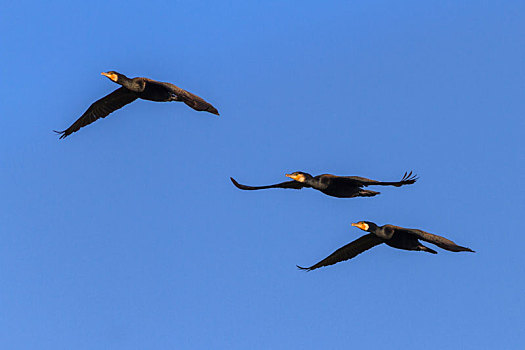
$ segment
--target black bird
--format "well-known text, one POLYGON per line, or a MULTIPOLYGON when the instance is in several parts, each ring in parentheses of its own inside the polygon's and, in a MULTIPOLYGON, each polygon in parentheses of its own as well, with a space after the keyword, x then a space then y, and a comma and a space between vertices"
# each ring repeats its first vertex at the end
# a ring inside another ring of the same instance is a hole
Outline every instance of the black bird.
POLYGON ((395 182, 383 182, 356 176, 339 176, 328 174, 319 175, 314 177, 307 173, 298 171, 293 173, 284 175, 294 180, 277 184, 262 186, 248 186, 240 184, 234 179, 230 178, 234 185, 238 188, 244 190, 255 190, 273 188, 278 188, 301 189, 304 187, 309 187, 318 190, 327 195, 341 198, 364 197, 370 197, 380 194, 380 192, 362 189, 370 185, 387 186, 394 186, 398 187, 415 183, 418 178, 416 175, 412 176, 412 172, 404 174, 403 178, 399 181, 395 182))
POLYGON ((406 250, 423 251, 437 255, 437 252, 421 244, 419 240, 428 242, 448 251, 459 252, 464 251, 475 252, 469 248, 457 245, 452 241, 440 236, 417 229, 410 229, 387 224, 388 225, 378 226, 373 222, 365 221, 361 221, 357 223, 352 223, 352 225, 370 233, 363 236, 337 250, 326 258, 312 266, 306 268, 298 266, 298 268, 309 271, 322 267, 332 265, 342 261, 348 260, 369 249, 384 242, 391 247, 406 250))
POLYGON ((165 82, 161 82, 146 78, 138 77, 130 79, 124 75, 114 71, 100 73, 114 82, 122 86, 108 95, 93 103, 84 113, 80 118, 67 129, 63 131, 54 131, 60 134, 60 139, 67 137, 72 133, 100 118, 104 118, 111 113, 134 101, 138 98, 151 101, 162 102, 181 101, 190 107, 198 111, 205 111, 214 114, 219 115, 217 109, 200 97, 193 94, 170 83, 165 82))

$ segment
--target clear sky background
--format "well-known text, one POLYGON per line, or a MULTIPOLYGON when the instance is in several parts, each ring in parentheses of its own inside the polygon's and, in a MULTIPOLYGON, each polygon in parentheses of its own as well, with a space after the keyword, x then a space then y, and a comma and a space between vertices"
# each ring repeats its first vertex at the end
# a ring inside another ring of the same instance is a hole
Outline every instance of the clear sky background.
POLYGON ((332 4, 315 1, 288 2, 206 1, 46 2, 4 1, 0 10, 0 101, 0 343, 4 349, 332 349, 340 348, 467 349, 518 349, 525 343, 524 176, 525 3, 521 1, 354 1, 332 4), (221 117, 192 110, 183 104, 138 101, 60 141, 51 130, 68 128, 92 103, 118 87, 99 73, 108 70, 170 82, 206 98, 220 110, 221 117), (474 254, 440 251, 435 255, 377 247, 350 261, 307 273, 296 269, 296 264, 309 266, 364 233, 349 224, 361 219, 416 228, 445 236, 478 252, 474 254), (414 186, 373 188, 383 193, 373 198, 336 199, 311 190, 238 191, 229 181, 230 175, 245 184, 261 185, 285 181, 284 173, 297 170, 318 174, 358 175, 392 182, 411 169, 422 177, 414 186))

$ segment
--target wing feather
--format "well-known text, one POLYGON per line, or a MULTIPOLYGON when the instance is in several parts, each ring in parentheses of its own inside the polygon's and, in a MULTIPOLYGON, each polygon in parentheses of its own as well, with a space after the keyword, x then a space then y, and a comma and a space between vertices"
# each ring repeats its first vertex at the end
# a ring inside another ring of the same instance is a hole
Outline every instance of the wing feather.
POLYGON ((330 174, 325 174, 317 176, 320 178, 325 178, 330 179, 331 183, 349 186, 364 187, 372 185, 387 186, 394 186, 399 187, 405 185, 412 184, 416 182, 418 177, 414 174, 406 172, 400 181, 392 182, 384 182, 366 178, 358 176, 338 176, 330 174))
POLYGON ((54 131, 60 134, 60 139, 62 139, 77 131, 81 128, 92 123, 100 118, 104 118, 111 113, 134 101, 138 98, 135 93, 123 87, 122 87, 103 97, 95 102, 85 111, 83 115, 68 128, 62 131, 54 131))
POLYGON ((250 186, 239 184, 236 180, 231 177, 230 178, 230 179, 235 186, 240 189, 245 190, 256 190, 274 188, 300 189, 304 187, 302 183, 299 182, 294 180, 276 184, 263 186, 250 186))
POLYGON ((339 262, 345 261, 353 258, 359 254, 371 248, 384 242, 383 240, 374 234, 370 233, 361 237, 346 245, 338 249, 330 255, 316 264, 309 267, 304 267, 296 266, 300 269, 310 271, 318 268, 335 264, 339 262))
POLYGON ((412 173, 412 172, 406 172, 400 181, 390 182, 386 182, 374 180, 362 177, 356 176, 346 176, 341 178, 359 183, 359 186, 368 186, 372 185, 385 186, 394 186, 399 187, 401 186, 415 183, 418 179, 417 175, 412 173))

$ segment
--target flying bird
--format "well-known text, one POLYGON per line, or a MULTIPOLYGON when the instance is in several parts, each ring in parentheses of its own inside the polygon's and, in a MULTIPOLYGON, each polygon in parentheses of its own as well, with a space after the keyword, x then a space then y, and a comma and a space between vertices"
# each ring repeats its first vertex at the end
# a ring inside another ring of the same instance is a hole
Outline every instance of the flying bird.
POLYGON ((162 102, 180 101, 192 108, 198 111, 205 111, 214 114, 219 115, 217 109, 200 97, 189 92, 170 83, 157 81, 143 77, 129 78, 124 75, 114 71, 100 73, 112 81, 122 86, 105 97, 98 100, 91 105, 78 120, 65 130, 61 131, 56 131, 62 139, 77 131, 81 128, 92 123, 100 118, 104 118, 116 110, 121 108, 134 101, 138 98, 151 101, 162 102))
POLYGON ((307 187, 318 190, 327 195, 340 198, 365 197, 377 196, 381 192, 363 189, 365 187, 373 185, 378 186, 394 186, 399 187, 404 185, 413 184, 419 178, 411 173, 405 173, 400 181, 392 182, 383 182, 369 179, 357 176, 339 176, 328 174, 319 175, 315 177, 305 172, 299 171, 284 175, 293 180, 276 184, 264 186, 250 186, 239 184, 235 179, 230 177, 233 184, 238 188, 244 190, 256 190, 272 188, 277 188, 300 189, 307 187))
POLYGON ((322 267, 331 265, 354 258, 357 255, 382 243, 384 243, 394 248, 406 250, 421 251, 437 254, 436 251, 421 244, 419 240, 431 243, 443 249, 454 252, 462 252, 460 251, 475 252, 469 248, 457 245, 452 241, 446 238, 417 229, 405 228, 387 224, 388 225, 378 226, 373 222, 365 221, 351 224, 369 233, 340 248, 324 259, 314 265, 307 267, 296 266, 300 269, 310 271, 322 267))

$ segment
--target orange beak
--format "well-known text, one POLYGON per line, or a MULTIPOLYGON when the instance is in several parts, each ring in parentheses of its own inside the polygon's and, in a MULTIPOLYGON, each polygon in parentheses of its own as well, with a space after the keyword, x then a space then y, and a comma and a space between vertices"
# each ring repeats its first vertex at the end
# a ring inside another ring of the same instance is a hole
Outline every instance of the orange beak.
POLYGON ((290 178, 296 181, 300 182, 304 182, 305 180, 305 176, 301 174, 295 175, 289 174, 285 174, 285 176, 290 178))
POLYGON ((360 222, 356 223, 352 223, 351 226, 353 226, 357 227, 362 230, 366 231, 369 228, 367 224, 363 222, 360 222))
POLYGON ((116 74, 112 73, 112 74, 104 72, 102 72, 101 75, 103 75, 107 77, 111 80, 115 82, 118 80, 118 76, 116 74))

